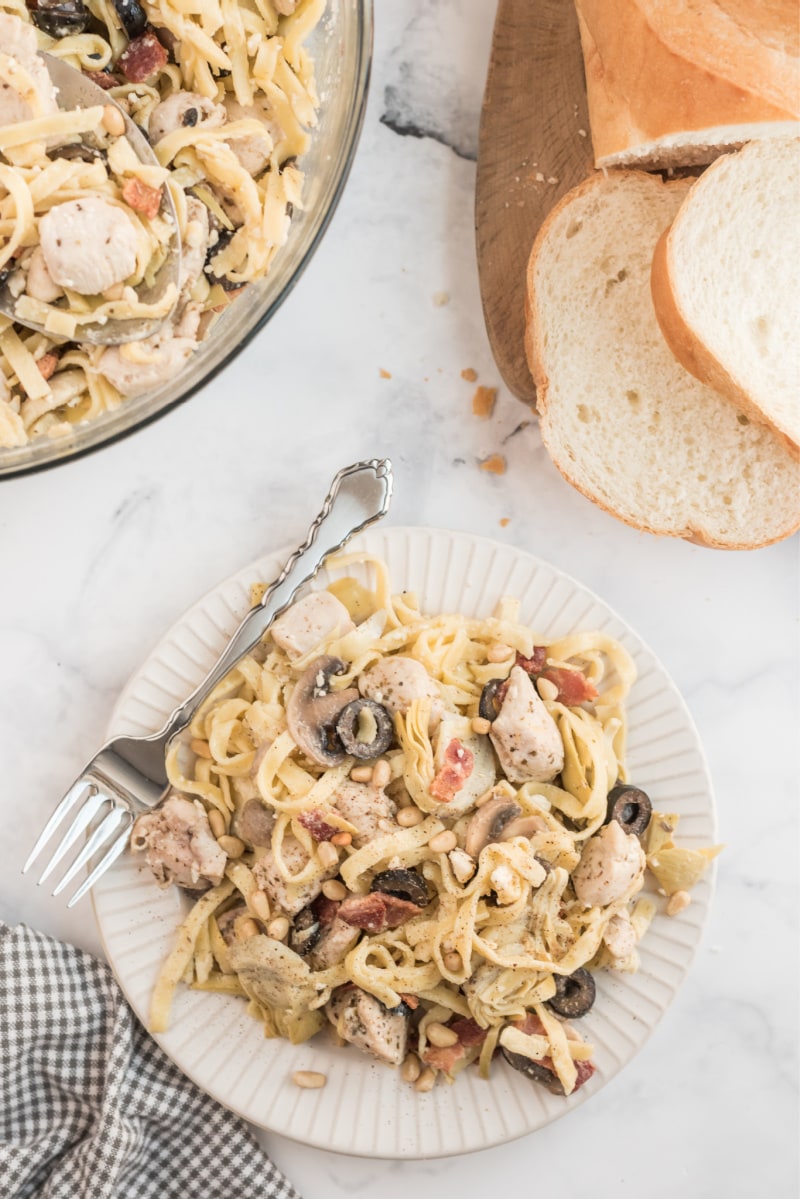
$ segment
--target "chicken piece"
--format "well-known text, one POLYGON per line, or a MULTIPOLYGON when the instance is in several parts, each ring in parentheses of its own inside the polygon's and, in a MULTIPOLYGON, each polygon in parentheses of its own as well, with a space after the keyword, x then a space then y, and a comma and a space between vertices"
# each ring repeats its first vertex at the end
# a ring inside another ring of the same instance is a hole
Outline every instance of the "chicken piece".
POLYGON ((195 337, 175 335, 179 331, 166 327, 151 337, 134 343, 137 355, 143 352, 147 353, 147 361, 139 361, 126 356, 126 345, 107 347, 101 355, 96 366, 97 372, 105 377, 124 396, 139 396, 167 382, 179 372, 197 345, 195 337))
POLYGON ((510 672, 509 683, 499 714, 493 722, 489 734, 506 777, 513 783, 524 783, 530 781, 546 782, 552 780, 564 767, 564 747, 557 725, 538 694, 530 677, 520 666, 514 666, 510 672))
POLYGON ((625 911, 615 914, 607 925, 603 936, 603 940, 608 950, 614 958, 622 960, 630 956, 635 947, 637 939, 635 930, 630 920, 629 913, 625 911))
POLYGON ((612 904, 630 892, 638 881, 641 887, 645 866, 645 855, 637 836, 626 833, 615 819, 586 841, 580 861, 572 874, 572 882, 577 898, 586 906, 612 904))
POLYGON ((10 14, 0 12, 0 49, 21 66, 30 78, 34 88, 34 95, 26 99, 9 83, 0 78, 0 127, 8 126, 57 112, 56 92, 43 61, 38 57, 36 32, 33 26, 10 14))
POLYGON ((445 707, 436 684, 419 661, 402 656, 384 658, 362 674, 359 680, 359 689, 364 696, 381 704, 393 715, 405 715, 414 700, 429 697, 433 700, 430 723, 431 731, 437 727, 445 711, 445 707))
POLYGON ((271 118, 265 109, 257 105, 243 106, 230 93, 225 96, 224 105, 228 123, 252 118, 258 121, 264 126, 264 134, 253 134, 225 139, 239 161, 244 170, 254 177, 260 174, 267 166, 275 142, 282 138, 282 131, 276 121, 271 118))
POLYGON ((193 196, 187 195, 187 223, 182 245, 179 290, 182 298, 186 298, 203 270, 210 234, 208 210, 204 204, 193 196))
POLYGON ((212 835, 206 813, 201 803, 173 793, 160 808, 137 817, 131 835, 131 847, 134 852, 145 851, 145 860, 161 886, 172 883, 193 890, 201 890, 210 885, 217 885, 222 879, 227 859, 225 854, 212 835))
MULTIPOLYGON (((271 848, 264 855, 254 864, 253 871, 259 886, 266 891, 271 901, 278 905, 286 915, 292 917, 308 905, 320 894, 323 881, 336 876, 339 867, 335 865, 309 882, 298 884, 288 883, 279 872, 271 848)), ((292 873, 298 873, 308 864, 309 856, 298 840, 289 834, 284 839, 282 845, 282 854, 284 862, 292 873)))
POLYGON ((274 622, 271 632, 274 643, 285 652, 291 661, 301 659, 323 642, 350 632, 355 628, 347 610, 341 602, 328 591, 312 592, 294 604, 274 622))
POLYGON ((333 804, 342 816, 358 830, 358 834, 354 837, 353 844, 358 849, 379 837, 398 828, 394 819, 395 813, 395 805, 382 789, 365 784, 357 783, 347 780, 341 784, 333 796, 333 804))
POLYGON ((222 106, 197 93, 180 91, 172 94, 158 104, 153 110, 150 116, 148 132, 151 143, 156 144, 165 137, 179 129, 188 128, 217 128, 224 124, 226 117, 225 111, 222 106))
POLYGON ((406 1054, 408 1034, 408 1019, 405 1013, 388 1010, 374 997, 358 987, 342 988, 332 996, 325 1008, 329 1020, 340 1036, 353 1045, 364 1050, 383 1063, 396 1066, 402 1062, 406 1054))
POLYGON ((26 279, 26 293, 32 298, 47 303, 53 303, 63 295, 63 289, 55 283, 49 273, 41 246, 37 246, 34 250, 29 261, 26 279))
POLYGON ((88 196, 56 205, 39 220, 40 244, 48 272, 54 283, 86 295, 97 295, 133 274, 137 260, 137 233, 133 222, 124 210, 97 196, 88 196))
POLYGON ((341 963, 358 941, 362 931, 335 916, 333 920, 325 929, 315 947, 307 956, 307 960, 312 969, 320 971, 330 968, 341 963))

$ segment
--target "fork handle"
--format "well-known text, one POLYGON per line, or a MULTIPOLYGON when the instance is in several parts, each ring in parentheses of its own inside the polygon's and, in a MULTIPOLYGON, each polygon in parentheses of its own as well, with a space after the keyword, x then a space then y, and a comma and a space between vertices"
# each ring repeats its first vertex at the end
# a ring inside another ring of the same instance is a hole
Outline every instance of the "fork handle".
POLYGON ((190 722, 195 712, 215 686, 225 677, 241 658, 257 646, 272 623, 291 603, 300 587, 316 575, 326 557, 342 548, 351 537, 384 516, 388 510, 392 493, 392 468, 389 459, 371 459, 339 470, 318 515, 310 527, 305 541, 289 558, 280 574, 265 593, 261 601, 247 613, 220 657, 208 674, 191 694, 171 715, 164 730, 169 739, 190 722))

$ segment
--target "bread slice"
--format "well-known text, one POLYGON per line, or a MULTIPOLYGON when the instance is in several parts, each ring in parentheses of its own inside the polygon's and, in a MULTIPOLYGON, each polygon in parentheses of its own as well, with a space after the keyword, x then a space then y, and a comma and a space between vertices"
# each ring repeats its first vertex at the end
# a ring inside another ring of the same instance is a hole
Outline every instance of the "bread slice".
POLYGON ((722 151, 759 137, 788 136, 800 132, 800 29, 797 0, 625 0, 576 0, 584 58, 595 163, 599 167, 618 165, 665 167, 709 163, 722 151))
POLYGON ((726 399, 696 380, 679 365, 661 336, 650 296, 650 267, 655 244, 689 190, 690 179, 663 183, 659 176, 622 171, 595 175, 563 197, 543 225, 535 241, 528 268, 526 348, 537 388, 543 441, 558 469, 581 492, 620 519, 642 530, 726 548, 754 548, 780 540, 800 528, 800 468, 771 430, 752 422, 726 399))
POLYGON ((768 424, 784 438, 791 452, 800 458, 800 162, 800 138, 753 144, 720 159, 691 187, 670 229, 661 237, 654 255, 651 276, 653 301, 661 329, 673 353, 687 370, 734 402, 754 419, 768 424))

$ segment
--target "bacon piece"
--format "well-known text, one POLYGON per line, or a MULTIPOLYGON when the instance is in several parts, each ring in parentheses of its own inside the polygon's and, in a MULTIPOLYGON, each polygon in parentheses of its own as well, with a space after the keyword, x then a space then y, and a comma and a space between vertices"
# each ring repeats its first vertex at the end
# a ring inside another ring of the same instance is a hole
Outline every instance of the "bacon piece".
POLYGON ((104 90, 109 90, 114 87, 119 86, 121 81, 111 74, 105 71, 96 71, 86 70, 82 73, 89 79, 104 90))
POLYGON ((456 794, 463 786, 472 773, 474 765, 474 754, 455 737, 446 747, 444 757, 445 763, 435 776, 429 788, 431 796, 443 803, 451 802, 456 794))
POLYGON ((555 667, 549 667, 542 671, 540 677, 552 682, 558 689, 557 701, 569 706, 575 706, 587 701, 597 698, 597 690, 581 671, 569 668, 555 667))
POLYGON ((44 380, 49 380, 55 370, 59 360, 59 354, 52 352, 48 352, 40 357, 37 361, 37 366, 44 380))
POLYGON ((421 909, 416 905, 406 900, 380 892, 373 892, 367 895, 350 896, 342 902, 337 913, 340 919, 351 925, 372 934, 399 927, 407 921, 420 913, 421 909))
POLYGON ((167 52, 153 32, 148 30, 139 37, 131 41, 117 62, 117 67, 129 82, 138 83, 148 80, 168 62, 167 52))
POLYGON ((536 646, 532 657, 528 658, 524 657, 521 653, 516 652, 516 664, 529 674, 537 674, 542 671, 545 665, 547 652, 547 648, 543 646, 536 646))
POLYGON ((311 835, 317 842, 330 840, 340 830, 326 822, 320 810, 313 809, 300 813, 297 818, 299 822, 311 835))
POLYGON ((532 1035, 547 1036, 546 1031, 539 1017, 534 1012, 526 1012, 525 1016, 521 1019, 512 1022, 512 1026, 518 1029, 526 1035, 532 1035))
POLYGON ((573 1092, 577 1091, 582 1085, 592 1077, 596 1070, 594 1063, 590 1060, 580 1060, 575 1062, 577 1076, 573 1092))
POLYGON ((340 905, 339 901, 332 900, 321 894, 313 903, 312 907, 321 927, 327 928, 331 925, 336 917, 340 905))
POLYGON ((461 1018, 453 1019, 448 1026, 458 1035, 459 1041, 466 1048, 481 1045, 487 1036, 487 1030, 480 1027, 473 1018, 461 1018))
POLYGON ((419 998, 415 995, 408 993, 399 993, 402 1001, 412 1010, 416 1010, 419 1005, 419 998))
POLYGON ((146 184, 136 177, 132 177, 126 180, 122 188, 122 199, 134 210, 141 213, 149 219, 156 218, 160 209, 163 187, 154 188, 146 184))
POLYGON ((437 1069, 450 1073, 455 1065, 465 1054, 465 1048, 460 1042, 448 1047, 436 1047, 429 1045, 426 1049, 422 1059, 427 1063, 437 1069))

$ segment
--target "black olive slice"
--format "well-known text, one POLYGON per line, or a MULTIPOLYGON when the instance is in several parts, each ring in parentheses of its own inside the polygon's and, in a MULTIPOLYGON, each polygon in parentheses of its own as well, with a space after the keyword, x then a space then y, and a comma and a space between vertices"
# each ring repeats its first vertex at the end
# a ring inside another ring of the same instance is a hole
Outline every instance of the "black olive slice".
POLYGON ((360 698, 350 702, 343 709, 336 722, 336 730, 347 753, 355 758, 363 760, 374 759, 387 750, 391 744, 394 730, 391 716, 383 706, 370 699, 360 698), (371 740, 367 741, 360 740, 358 734, 361 716, 364 711, 372 715, 375 725, 375 730, 371 740))
POLYGON ((596 993, 596 986, 592 974, 584 968, 579 968, 570 976, 556 976, 556 994, 549 1002, 549 1007, 559 1015, 566 1018, 579 1018, 586 1014, 594 1004, 596 993))
POLYGON ((33 23, 42 31, 55 38, 61 38, 82 33, 86 28, 90 19, 90 12, 81 0, 39 0, 38 6, 30 12, 33 23))
POLYGON ((48 158, 53 159, 60 158, 90 163, 96 161, 106 162, 107 158, 106 152, 85 142, 70 143, 55 147, 48 151, 48 158))
POLYGON ((305 956, 313 950, 319 941, 322 934, 322 930, 319 919, 310 907, 306 907, 296 915, 292 924, 289 942, 291 948, 301 956, 305 956))
POLYGON ((372 881, 370 888, 370 892, 379 892, 392 895, 410 902, 421 908, 427 906, 429 899, 426 883, 417 872, 409 869, 400 868, 384 871, 376 874, 372 881))
POLYGON ((137 0, 113 0, 114 7, 123 25, 128 38, 132 40, 138 37, 144 32, 147 25, 147 17, 144 10, 137 0))
POLYGON ((501 1047, 502 1054, 510 1066, 535 1082, 543 1086, 553 1094, 564 1096, 564 1089, 556 1073, 538 1061, 530 1059, 522 1055, 510 1052, 507 1048, 501 1047))
POLYGON ((637 787, 625 784, 616 785, 609 793, 606 823, 616 819, 625 833, 640 836, 646 831, 652 817, 652 804, 646 793, 637 787))
POLYGON ((493 722, 499 714, 507 689, 508 679, 491 679, 482 690, 479 702, 479 716, 493 722))

